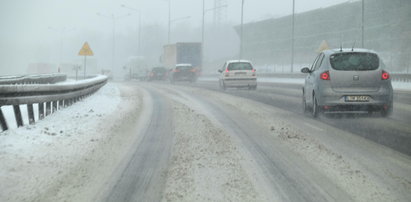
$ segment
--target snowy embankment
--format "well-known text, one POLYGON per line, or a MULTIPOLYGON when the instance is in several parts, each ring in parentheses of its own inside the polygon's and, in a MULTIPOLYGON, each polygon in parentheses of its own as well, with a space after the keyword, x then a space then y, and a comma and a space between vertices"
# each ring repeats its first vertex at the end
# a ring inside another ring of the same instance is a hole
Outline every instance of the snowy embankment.
MULTIPOLYGON (((304 78, 273 78, 265 77, 261 77, 257 79, 257 82, 264 83, 274 83, 293 84, 299 84, 303 85, 305 80, 304 78)), ((393 81, 392 84, 394 90, 409 91, 411 91, 411 83, 409 82, 393 81)), ((218 77, 201 77, 200 76, 199 81, 218 82, 218 77)))
MULTIPOLYGON (((128 100, 121 97, 120 91, 116 85, 109 83, 91 96, 67 108, 60 110, 56 113, 46 117, 34 125, 26 125, 20 128, 11 127, 10 131, 0 132, 0 190, 0 201, 61 201, 69 195, 75 195, 75 192, 66 191, 61 195, 60 190, 69 187, 65 184, 75 184, 71 189, 80 188, 93 179, 92 175, 97 175, 93 168, 104 166, 109 159, 114 161, 117 157, 112 157, 118 147, 124 147, 124 142, 119 141, 119 144, 112 144, 117 137, 110 131, 117 130, 122 127, 122 119, 128 116, 129 120, 134 120, 133 116, 129 114, 136 111, 131 109, 139 106, 139 99, 128 100)), ((99 188, 90 187, 86 189, 94 190, 99 188)))

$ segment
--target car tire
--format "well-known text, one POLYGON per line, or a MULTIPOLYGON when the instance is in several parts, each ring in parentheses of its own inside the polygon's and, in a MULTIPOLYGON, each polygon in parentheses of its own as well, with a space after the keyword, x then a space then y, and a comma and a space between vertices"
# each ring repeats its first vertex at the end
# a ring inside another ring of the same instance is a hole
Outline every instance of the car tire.
POLYGON ((308 111, 307 102, 306 104, 305 95, 303 91, 302 100, 302 106, 303 112, 305 115, 308 111))
POLYGON ((224 90, 226 90, 226 86, 223 80, 221 83, 221 86, 222 90, 226 91, 224 90))
POLYGON ((387 106, 389 107, 386 109, 383 108, 381 111, 382 118, 383 117, 388 117, 392 114, 393 110, 393 103, 391 103, 387 106))
POLYGON ((312 112, 312 116, 313 118, 317 118, 319 114, 319 108, 317 100, 315 96, 313 96, 313 101, 312 112))

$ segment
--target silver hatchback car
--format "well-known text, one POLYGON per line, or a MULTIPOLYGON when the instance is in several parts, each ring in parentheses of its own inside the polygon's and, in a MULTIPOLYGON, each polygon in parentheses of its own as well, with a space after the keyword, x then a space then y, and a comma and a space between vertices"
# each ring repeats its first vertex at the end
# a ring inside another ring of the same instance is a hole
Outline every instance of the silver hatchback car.
POLYGON ((353 113, 366 112, 371 113, 375 111, 381 112, 382 116, 387 116, 391 114, 393 109, 393 90, 389 73, 383 69, 386 67, 376 52, 365 49, 336 49, 332 50, 324 50, 319 54, 310 68, 306 67, 300 71, 307 74, 304 85, 302 97, 304 113, 311 109, 313 117, 317 117, 319 113, 324 112, 355 112, 353 113))
POLYGON ((257 86, 257 78, 256 71, 252 65, 251 61, 245 60, 229 60, 217 71, 220 73, 219 80, 219 84, 221 88, 225 90, 226 88, 233 87, 239 88, 240 87, 246 87, 252 90, 256 90, 257 86))

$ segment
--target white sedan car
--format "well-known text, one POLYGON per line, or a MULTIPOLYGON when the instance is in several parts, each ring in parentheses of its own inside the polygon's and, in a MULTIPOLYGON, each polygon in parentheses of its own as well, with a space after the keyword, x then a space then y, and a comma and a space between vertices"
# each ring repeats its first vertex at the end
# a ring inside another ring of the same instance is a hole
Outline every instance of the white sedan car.
POLYGON ((226 88, 233 87, 239 88, 241 87, 245 87, 254 90, 257 88, 257 82, 256 71, 253 67, 250 61, 244 60, 230 60, 225 63, 222 68, 217 71, 220 73, 219 80, 220 87, 225 90, 226 88))

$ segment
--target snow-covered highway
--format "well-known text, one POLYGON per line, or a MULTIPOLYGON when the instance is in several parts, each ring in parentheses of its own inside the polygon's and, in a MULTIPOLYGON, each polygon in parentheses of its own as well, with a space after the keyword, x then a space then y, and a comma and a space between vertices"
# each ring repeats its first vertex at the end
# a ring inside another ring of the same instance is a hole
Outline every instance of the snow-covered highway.
POLYGON ((365 128, 360 126, 366 124, 372 134, 378 136, 383 133, 374 133, 380 127, 395 127, 399 130, 393 138, 402 137, 402 145, 408 145, 410 130, 403 118, 409 117, 411 108, 406 95, 396 102, 393 117, 388 119, 374 117, 322 118, 315 120, 301 113, 298 87, 261 85, 257 91, 239 90, 220 91, 215 83, 206 81, 188 85, 184 83, 173 85, 163 82, 148 83, 144 82, 109 83, 94 95, 68 108, 62 110, 31 126, 6 131, 0 134, 0 183, 0 201, 7 201, 408 201, 411 196, 411 156, 401 147, 385 146, 377 140, 360 135, 365 128))

